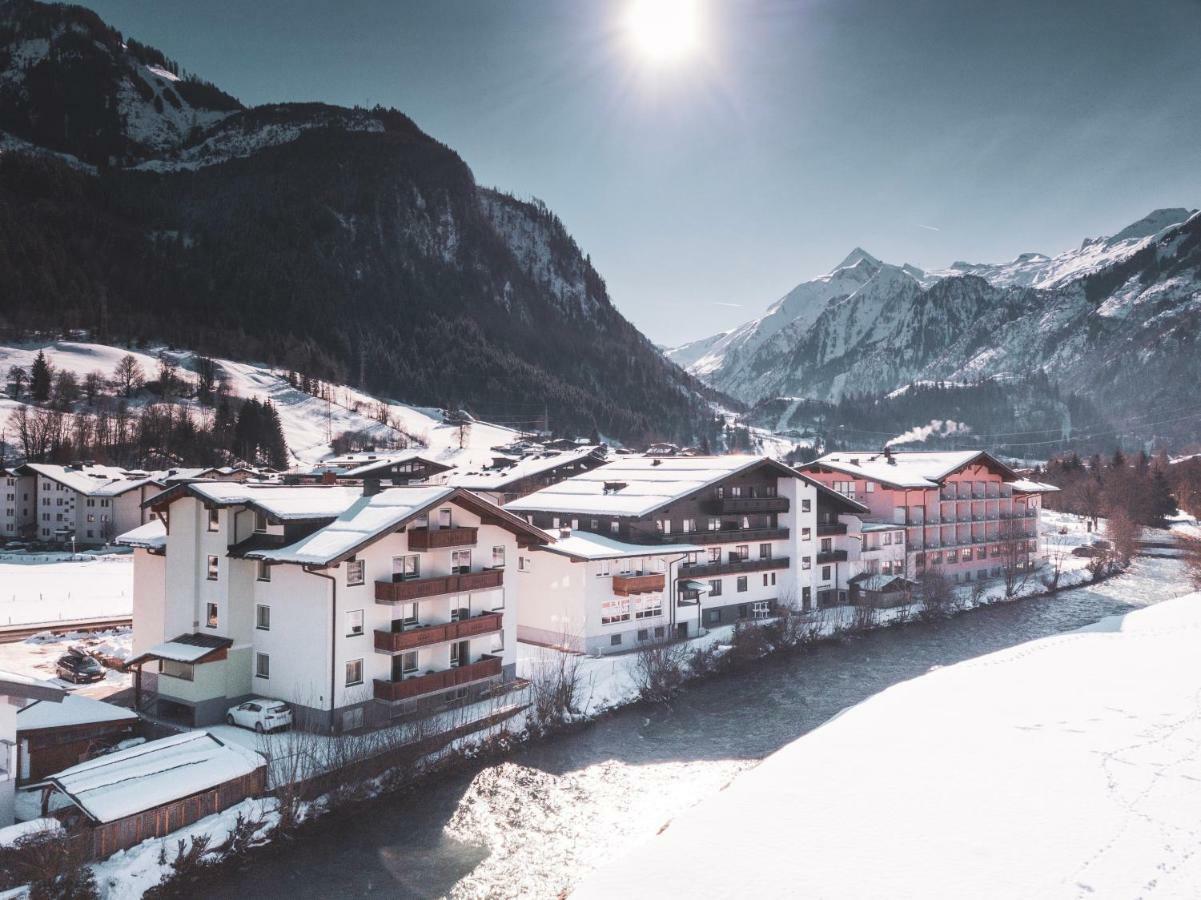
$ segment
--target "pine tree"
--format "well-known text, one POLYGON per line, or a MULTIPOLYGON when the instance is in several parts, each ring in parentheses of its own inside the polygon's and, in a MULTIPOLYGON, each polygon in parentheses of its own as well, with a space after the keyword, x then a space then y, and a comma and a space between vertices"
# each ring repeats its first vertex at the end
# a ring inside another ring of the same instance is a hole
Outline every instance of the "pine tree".
POLYGON ((39 350, 32 366, 30 376, 30 393, 34 402, 43 403, 47 401, 50 395, 52 374, 50 366, 45 357, 43 351, 39 350))
POLYGON ((268 400, 262 410, 262 431, 261 435, 262 449, 268 465, 273 469, 282 470, 288 468, 288 451, 279 414, 273 404, 268 400))

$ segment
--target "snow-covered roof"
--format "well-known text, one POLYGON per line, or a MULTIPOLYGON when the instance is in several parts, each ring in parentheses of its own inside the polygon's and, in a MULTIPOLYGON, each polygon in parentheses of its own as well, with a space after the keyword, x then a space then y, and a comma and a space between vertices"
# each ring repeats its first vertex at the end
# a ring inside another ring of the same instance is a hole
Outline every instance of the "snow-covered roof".
POLYGON ((128 546, 149 549, 161 549, 166 546, 167 535, 166 528, 162 520, 155 518, 140 526, 122 534, 116 538, 115 543, 128 546))
POLYGON ((539 511, 637 517, 645 515, 665 505, 688 496, 727 477, 758 465, 771 466, 784 476, 795 477, 795 472, 770 458, 748 455, 700 457, 659 457, 633 456, 623 457, 587 472, 582 473, 506 504, 505 508, 517 513, 539 511))
POLYGON ((900 487, 929 488, 938 486, 945 477, 982 457, 1008 472, 1008 467, 984 451, 892 451, 887 455, 881 451, 843 451, 827 454, 801 468, 805 470, 824 466, 857 477, 900 487))
POLYGON ((363 496, 360 487, 316 484, 298 485, 200 481, 177 485, 150 501, 150 505, 158 505, 186 495, 194 496, 207 504, 222 506, 244 505, 253 507, 280 521, 299 521, 337 517, 363 496))
POLYGON ((1024 493, 1047 493, 1060 491, 1060 488, 1052 484, 1039 482, 1027 479, 1021 479, 1011 482, 1012 489, 1024 493))
POLYGON ((865 573, 851 578, 849 582, 864 590, 876 592, 886 590, 899 582, 903 587, 908 581, 902 577, 895 575, 887 575, 876 573, 865 573))
POLYGON ((17 711, 17 731, 121 721, 135 721, 139 718, 135 712, 96 699, 69 693, 60 703, 33 702, 17 711))
POLYGON ((705 547, 682 544, 660 545, 641 545, 622 542, 603 535, 574 530, 568 538, 556 537, 553 532, 547 532, 553 541, 540 549, 584 560, 594 560, 652 556, 672 556, 684 553, 704 551, 705 547))
POLYGON ((232 643, 231 639, 208 635, 194 634, 190 635, 182 635, 172 640, 160 643, 150 648, 127 663, 131 665, 149 658, 170 660, 183 663, 194 663, 215 652, 229 647, 232 643))
POLYGON ((50 683, 22 674, 0 670, 0 697, 12 697, 59 702, 66 696, 66 691, 50 683))
POLYGON ((878 532, 899 530, 903 531, 906 526, 902 524, 869 522, 864 522, 861 527, 861 532, 878 532))
POLYGON ((258 548, 245 551, 245 557, 275 562, 314 565, 329 565, 345 559, 376 540, 390 533, 436 505, 449 502, 465 506, 482 514, 494 516, 499 524, 507 523, 510 530, 523 533, 540 543, 548 539, 545 533, 484 499, 463 489, 440 485, 411 485, 389 488, 370 496, 361 496, 330 524, 287 546, 258 548))
POLYGON ((86 496, 99 497, 114 497, 148 484, 156 484, 154 477, 148 473, 132 472, 118 467, 94 465, 67 466, 37 463, 27 463, 24 468, 38 475, 60 483, 86 496))
POLYGON ((224 783, 251 774, 266 763, 256 752, 231 743, 227 744, 205 731, 189 731, 100 757, 66 769, 48 778, 44 783, 54 785, 97 823, 112 822, 218 786, 224 783))
POLYGON ((387 489, 372 496, 361 496, 330 524, 292 544, 283 547, 252 550, 246 553, 246 557, 277 562, 324 565, 351 554, 378 537, 395 529, 424 510, 448 498, 455 490, 445 486, 411 486, 387 489))
POLYGON ((600 447, 589 445, 574 450, 558 451, 551 450, 518 459, 514 464, 503 468, 468 471, 457 471, 448 478, 449 484, 474 490, 496 491, 520 480, 550 471, 562 466, 582 461, 598 455, 600 447))
POLYGON ((353 453, 327 459, 305 470, 306 474, 318 475, 329 471, 342 478, 362 478, 381 468, 386 468, 407 462, 419 461, 437 471, 444 471, 452 467, 448 464, 434 460, 426 451, 418 449, 381 453, 353 453))

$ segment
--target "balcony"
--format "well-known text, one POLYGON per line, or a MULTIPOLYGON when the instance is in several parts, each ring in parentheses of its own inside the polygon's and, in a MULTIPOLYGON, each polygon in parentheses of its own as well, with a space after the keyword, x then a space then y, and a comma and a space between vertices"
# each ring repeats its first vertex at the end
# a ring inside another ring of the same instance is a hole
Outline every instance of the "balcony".
POLYGON ((821 552, 816 555, 816 563, 822 565, 836 562, 847 561, 848 555, 847 550, 830 550, 832 551, 821 552))
POLYGON ((788 497, 727 497, 714 501, 713 507, 719 510, 719 514, 774 513, 788 512, 790 508, 788 497))
POLYGON ((647 574, 622 574, 613 576, 612 583, 613 593, 620 596, 626 596, 633 594, 660 592, 665 588, 665 573, 649 573, 647 574))
POLYGON ((501 613, 490 613, 459 621, 437 625, 417 626, 398 632, 379 630, 374 631, 374 648, 378 653, 395 654, 425 646, 464 639, 501 630, 503 618, 501 613))
POLYGON ((790 561, 788 557, 773 557, 765 559, 748 560, 737 560, 722 562, 680 566, 680 578, 699 578, 732 574, 737 574, 784 569, 788 569, 790 561))
POLYGON ((412 676, 396 681, 381 679, 374 679, 374 699, 387 702, 394 702, 413 698, 434 692, 458 687, 499 676, 502 670, 502 659, 497 656, 483 656, 479 661, 447 670, 412 676))
POLYGON ((789 537, 789 528, 766 528, 735 529, 712 531, 683 532, 657 536, 662 543, 693 543, 698 544, 784 540, 789 537))
POLYGON ((410 550, 419 551, 425 551, 470 546, 475 546, 477 542, 477 533, 478 529, 469 527, 431 528, 412 528, 408 532, 408 545, 410 550))
POLYGON ((491 569, 478 572, 416 579, 402 581, 376 581, 375 586, 375 598, 377 603, 406 603, 439 596, 498 588, 503 585, 504 569, 491 569))
POLYGON ((845 535, 847 532, 847 525, 839 523, 819 523, 816 530, 818 537, 824 536, 845 535))

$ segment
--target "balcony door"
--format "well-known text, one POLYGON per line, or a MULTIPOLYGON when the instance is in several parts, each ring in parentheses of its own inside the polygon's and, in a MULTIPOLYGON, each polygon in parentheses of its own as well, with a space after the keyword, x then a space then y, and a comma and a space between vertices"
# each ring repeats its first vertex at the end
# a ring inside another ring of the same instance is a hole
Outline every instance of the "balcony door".
POLYGON ((452 668, 458 667, 469 664, 470 660, 470 642, 466 640, 450 644, 450 664, 452 668))
POLYGON ((471 550, 457 550, 452 552, 452 574, 456 574, 460 575, 469 573, 471 570, 471 550))
POLYGON ((397 582, 415 579, 420 577, 420 555, 393 556, 393 581, 397 582))

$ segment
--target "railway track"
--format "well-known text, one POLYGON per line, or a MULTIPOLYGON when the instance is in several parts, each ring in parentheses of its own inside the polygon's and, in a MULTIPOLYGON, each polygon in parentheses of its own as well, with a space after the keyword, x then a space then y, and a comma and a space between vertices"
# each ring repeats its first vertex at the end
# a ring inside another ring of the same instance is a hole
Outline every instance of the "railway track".
POLYGON ((113 617, 78 620, 63 620, 52 622, 4 626, 0 626, 0 643, 15 643, 36 635, 47 632, 58 635, 69 633, 88 631, 101 631, 123 627, 130 627, 132 623, 132 616, 113 617))

